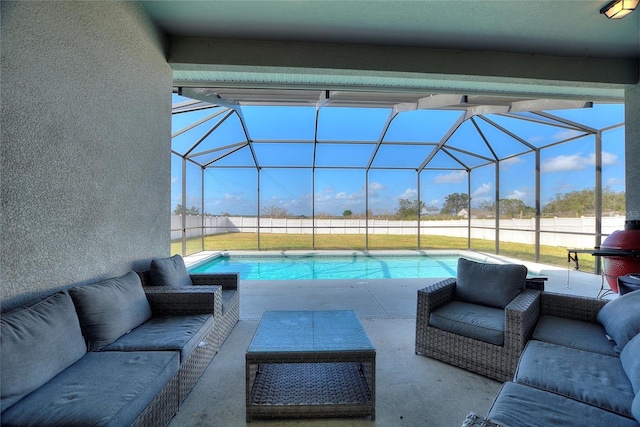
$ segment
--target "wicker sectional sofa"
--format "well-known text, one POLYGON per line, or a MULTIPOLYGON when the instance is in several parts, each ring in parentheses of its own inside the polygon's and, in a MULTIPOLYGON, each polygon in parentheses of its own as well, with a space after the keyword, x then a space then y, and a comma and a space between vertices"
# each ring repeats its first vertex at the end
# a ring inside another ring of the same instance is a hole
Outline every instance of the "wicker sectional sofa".
POLYGON ((541 315, 531 340, 527 344, 521 356, 513 379, 504 383, 493 403, 486 418, 482 418, 474 424, 467 423, 462 425, 490 425, 515 427, 556 425, 569 426, 607 426, 640 427, 640 291, 634 291, 609 302, 605 300, 555 294, 543 292, 541 296, 541 315))
POLYGON ((140 277, 146 273, 130 273, 92 285, 81 286, 58 292, 26 307, 21 307, 2 314, 1 337, 1 421, 3 426, 37 425, 162 426, 169 422, 238 319, 239 299, 237 292, 237 276, 225 277, 205 276, 194 279, 207 285, 184 287, 143 287, 140 277), (217 282, 224 282, 228 292, 217 282))

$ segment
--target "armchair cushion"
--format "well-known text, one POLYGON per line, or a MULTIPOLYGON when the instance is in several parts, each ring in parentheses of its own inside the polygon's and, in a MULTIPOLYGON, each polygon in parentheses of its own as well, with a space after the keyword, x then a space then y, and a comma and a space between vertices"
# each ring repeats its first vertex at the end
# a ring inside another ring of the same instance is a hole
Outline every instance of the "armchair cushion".
POLYGON ((157 259, 152 260, 149 273, 152 285, 157 286, 171 286, 176 287, 189 286, 194 285, 186 268, 183 258, 179 255, 174 255, 173 257, 157 259))
POLYGON ((460 335, 498 345, 504 345, 505 318, 505 314, 504 310, 480 305, 467 303, 459 301, 453 301, 431 312, 429 320, 430 325, 439 329, 460 335))
POLYGON ((630 293, 620 296, 606 304, 598 313, 597 319, 604 327, 608 336, 616 343, 616 351, 620 353, 625 346, 632 338, 640 333, 640 303, 640 291, 635 291, 630 293))
POLYGON ((457 275, 456 298, 465 302, 503 309, 524 289, 527 270, 526 266, 511 264, 498 264, 480 263, 461 258, 458 260, 457 275))
POLYGON ((76 287, 69 291, 75 304, 83 333, 88 342, 89 350, 98 350, 114 341, 123 335, 151 318, 152 311, 141 284, 139 276, 134 272, 129 272, 123 276, 111 279, 92 285, 76 287))

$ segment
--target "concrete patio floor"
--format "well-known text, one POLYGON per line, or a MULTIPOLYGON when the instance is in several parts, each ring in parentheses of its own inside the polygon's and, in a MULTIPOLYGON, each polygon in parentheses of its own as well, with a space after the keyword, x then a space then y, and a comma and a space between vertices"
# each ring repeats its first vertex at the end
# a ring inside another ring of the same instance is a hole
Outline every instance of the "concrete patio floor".
MULTIPOLYGON (((425 279, 327 280, 270 282, 240 280, 240 321, 183 404, 180 411, 171 422, 170 427, 195 426, 219 426, 232 427, 245 425, 245 385, 244 354, 264 310, 325 310, 350 309, 356 311, 377 351, 376 421, 371 421, 369 417, 348 419, 256 420, 248 424, 252 426, 437 426, 459 426, 470 411, 485 415, 500 388, 501 383, 423 356, 415 355, 414 345, 416 300, 417 290, 436 282, 441 278, 425 279)), ((525 263, 531 272, 548 277, 546 291, 597 297, 602 281, 600 276, 539 264, 525 263)), ((185 259, 188 265, 197 261, 203 254, 185 259)))

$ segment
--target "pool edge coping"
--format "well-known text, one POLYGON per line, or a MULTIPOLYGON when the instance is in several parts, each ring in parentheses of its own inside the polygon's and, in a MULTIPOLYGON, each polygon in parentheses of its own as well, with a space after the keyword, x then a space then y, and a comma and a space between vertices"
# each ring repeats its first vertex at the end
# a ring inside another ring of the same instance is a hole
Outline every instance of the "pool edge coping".
POLYGON ((236 257, 240 258, 245 257, 258 257, 262 258, 277 257, 306 257, 310 256, 325 257, 348 257, 358 256, 362 257, 373 256, 433 256, 444 255, 464 257, 473 260, 483 262, 489 261, 501 264, 514 262, 500 256, 471 250, 441 249, 417 250, 405 250, 280 250, 268 251, 246 250, 216 251, 203 251, 184 257, 185 264, 188 270, 197 267, 214 259, 224 256, 236 257))

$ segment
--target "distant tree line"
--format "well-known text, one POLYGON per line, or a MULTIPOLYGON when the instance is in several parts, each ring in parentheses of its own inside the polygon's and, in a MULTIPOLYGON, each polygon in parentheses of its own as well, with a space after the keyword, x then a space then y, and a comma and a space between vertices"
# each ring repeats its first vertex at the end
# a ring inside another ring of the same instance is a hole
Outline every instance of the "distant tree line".
MULTIPOLYGON (((499 214, 500 218, 530 218, 535 216, 535 208, 528 206, 520 199, 500 199, 499 204, 499 214)), ((495 213, 496 211, 496 202, 486 202, 481 205, 481 209, 495 213)))
MULTIPOLYGON (((544 207, 541 212, 543 216, 574 217, 595 215, 595 189, 585 189, 566 193, 559 193, 548 203, 544 207)), ((425 203, 421 201, 402 198, 398 200, 398 209, 394 212, 376 211, 369 210, 369 218, 376 219, 401 220, 415 220, 425 208, 425 203)), ((430 215, 429 219, 445 219, 459 217, 461 212, 469 208, 469 195, 464 193, 453 193, 448 195, 438 215, 430 215)), ((499 214, 501 218, 531 218, 535 216, 535 208, 527 205, 520 199, 508 198, 499 200, 499 214)), ((602 194, 603 204, 603 213, 608 214, 625 214, 625 193, 612 191, 610 187, 605 187, 602 194)), ((262 216, 274 218, 304 218, 304 215, 292 215, 286 208, 271 205, 262 208, 262 216)), ((199 209, 195 207, 185 209, 179 203, 174 210, 173 214, 199 215, 199 209)), ((496 201, 480 203, 479 209, 490 215, 496 215, 496 201)), ((365 213, 355 213, 349 209, 345 209, 342 214, 342 218, 365 219, 365 213)), ((322 212, 317 212, 315 218, 337 218, 338 216, 322 212)), ((231 216, 226 211, 222 216, 231 216)), ((212 216, 208 212, 203 215, 212 216)))
MULTIPOLYGON (((180 215, 184 214, 189 215, 200 215, 200 209, 194 206, 190 208, 186 208, 186 209, 180 204, 178 204, 175 208, 173 212, 174 215, 180 215)), ((205 212, 204 215, 207 216, 213 216, 212 214, 205 212)))
MULTIPOLYGON (((574 217, 595 215, 595 189, 584 189, 567 193, 559 193, 555 195, 554 199, 545 205, 542 211, 542 216, 574 217)), ((623 214, 625 211, 625 193, 612 191, 610 187, 605 187, 602 192, 602 208, 604 213, 609 214, 623 214)))

